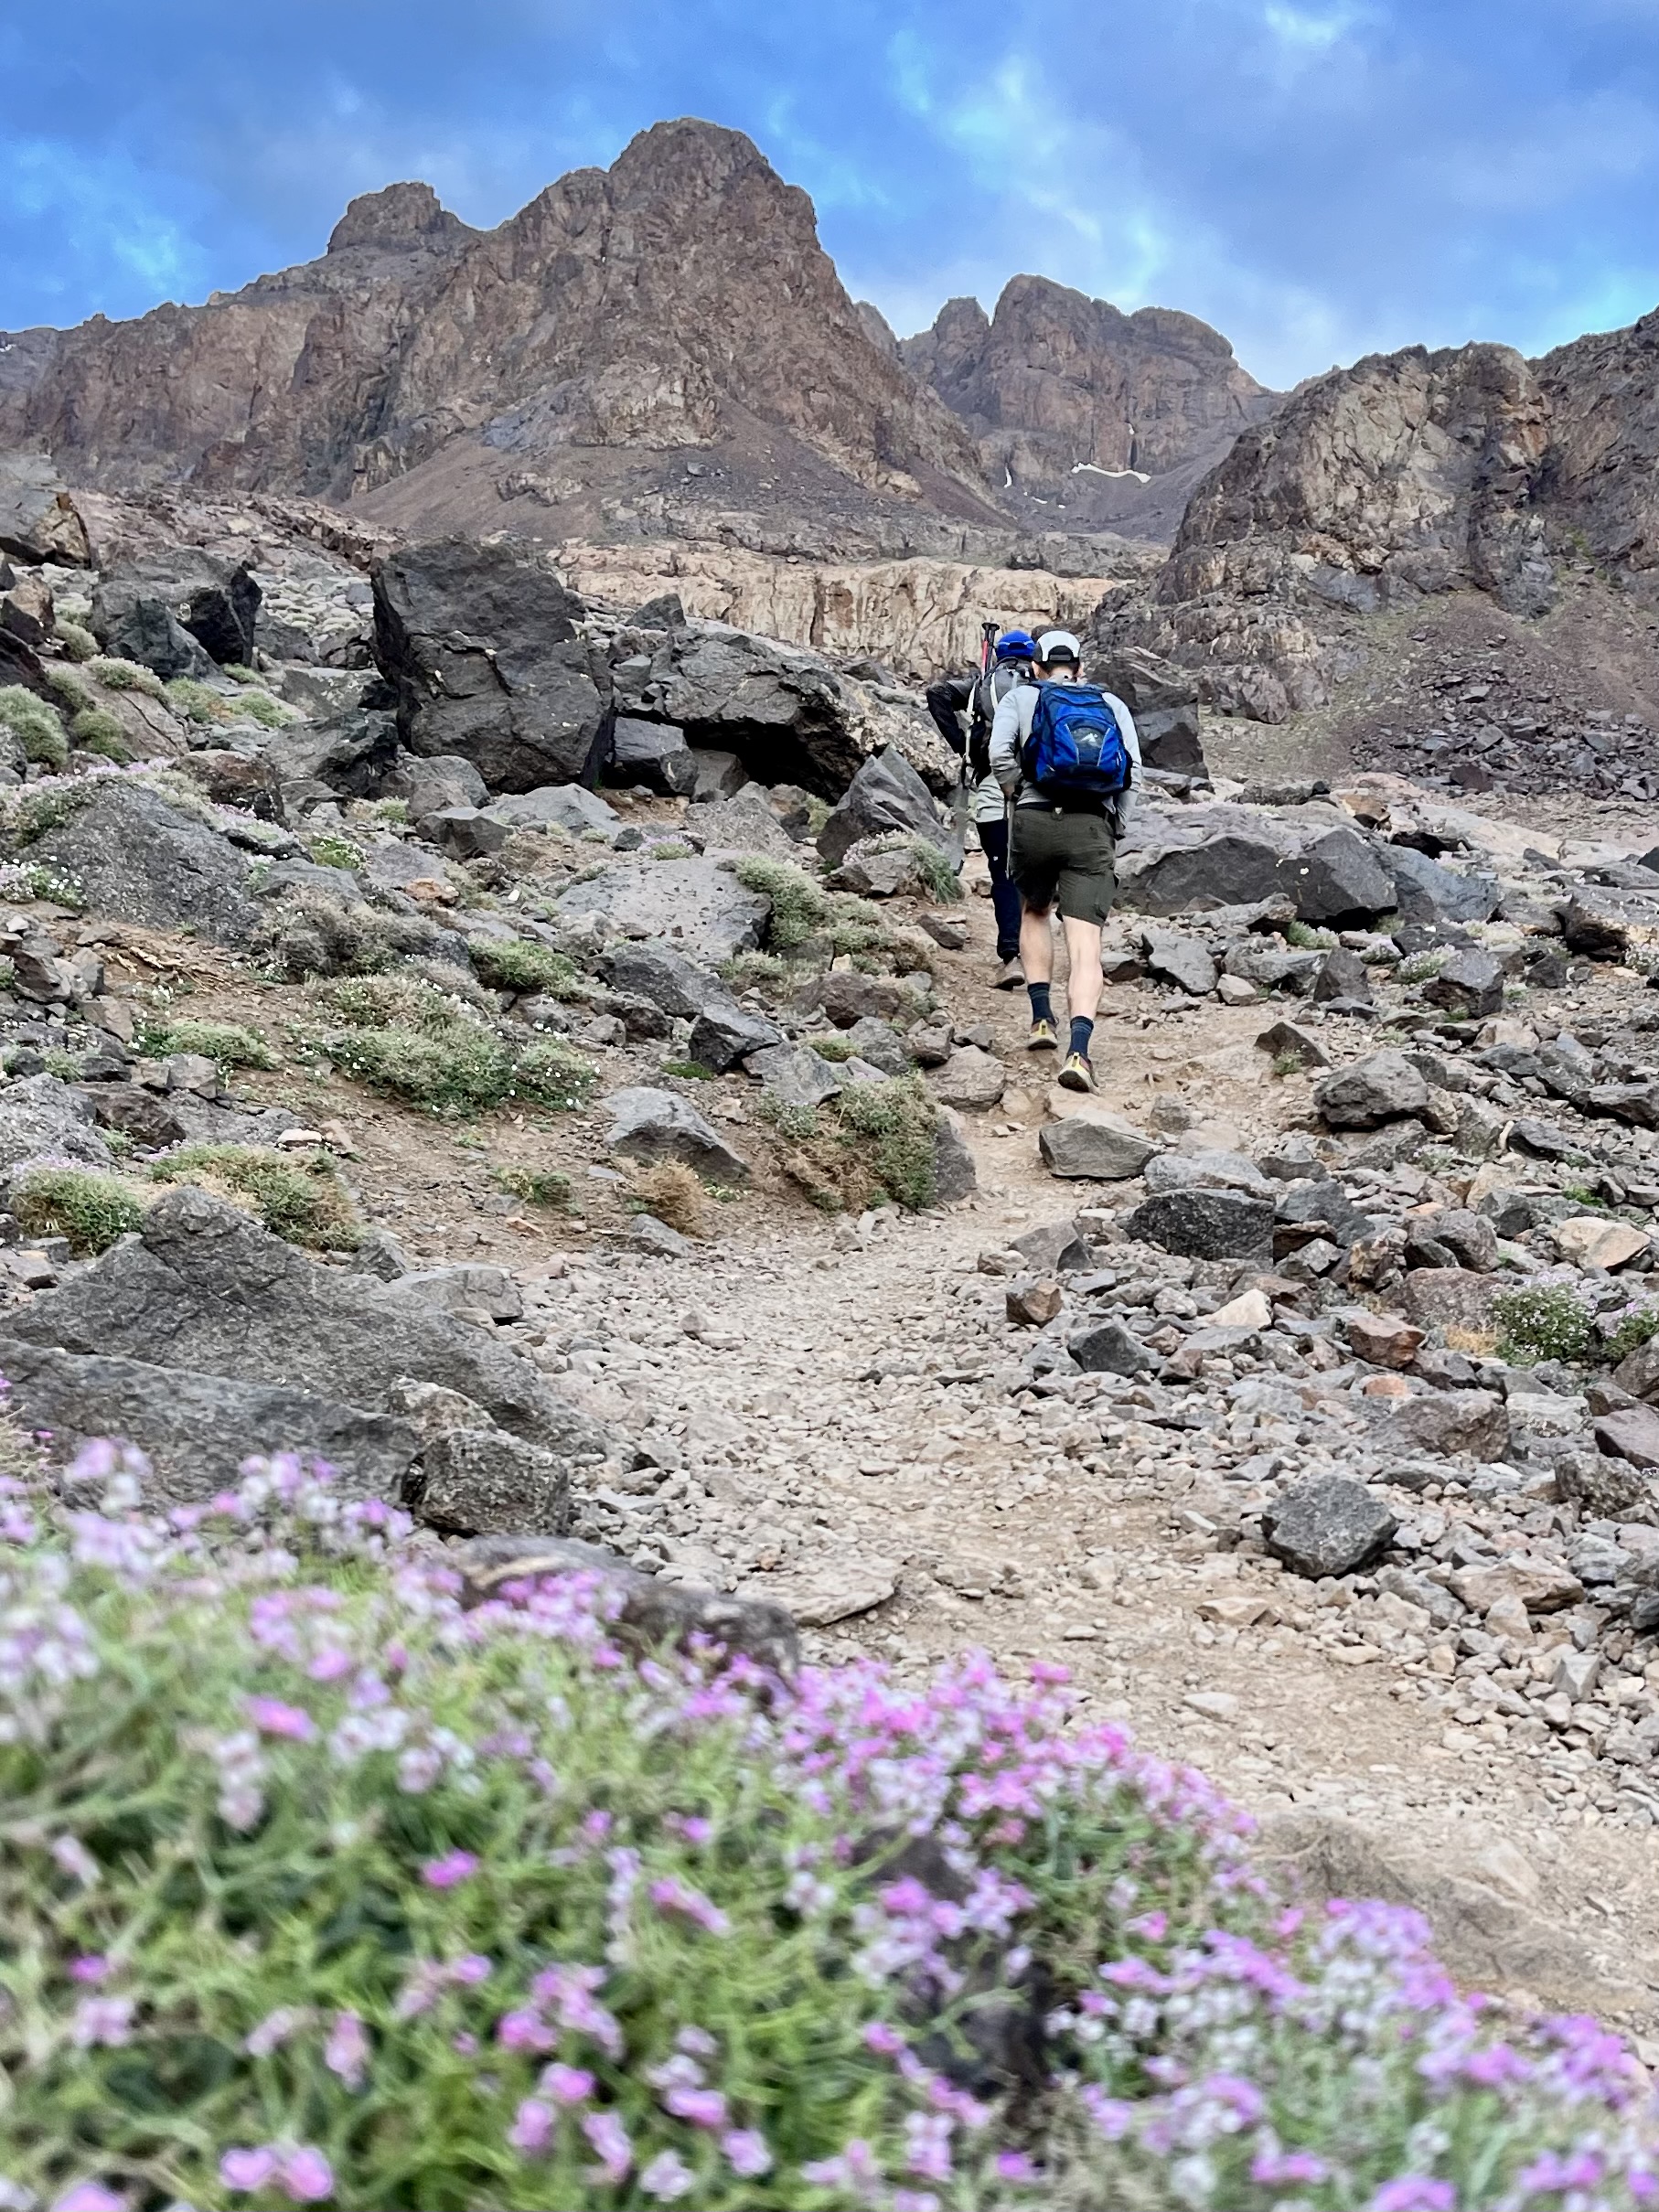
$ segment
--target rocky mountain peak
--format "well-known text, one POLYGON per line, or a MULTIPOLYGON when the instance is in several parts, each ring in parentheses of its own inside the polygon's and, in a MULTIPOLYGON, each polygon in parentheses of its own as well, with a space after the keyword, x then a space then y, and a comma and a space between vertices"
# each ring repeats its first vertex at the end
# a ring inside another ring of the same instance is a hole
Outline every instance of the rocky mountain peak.
POLYGON ((457 217, 444 208, 433 187, 421 181, 399 182, 353 198, 330 236, 326 252, 335 254, 358 247, 398 248, 462 240, 475 234, 457 217))

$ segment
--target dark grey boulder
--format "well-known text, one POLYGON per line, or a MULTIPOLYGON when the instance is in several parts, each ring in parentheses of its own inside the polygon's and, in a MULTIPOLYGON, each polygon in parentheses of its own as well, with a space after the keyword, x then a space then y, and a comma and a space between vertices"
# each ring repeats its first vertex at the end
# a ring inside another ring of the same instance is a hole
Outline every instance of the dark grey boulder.
POLYGON ((214 673, 214 662, 202 646, 183 626, 166 600, 155 592, 125 584, 101 586, 94 594, 90 623, 101 648, 106 655, 142 665, 166 682, 183 678, 199 680, 214 673))
POLYGON ((1313 1104, 1323 1119, 1333 1127, 1366 1128, 1418 1114, 1429 1104, 1429 1086, 1422 1074, 1400 1052, 1386 1049, 1347 1067, 1332 1070, 1314 1085, 1313 1104))
POLYGON ((961 1118, 948 1106, 938 1107, 935 1127, 934 1159, 935 1200, 939 1204, 954 1204, 971 1195, 977 1187, 977 1170, 961 1118))
POLYGON ((1465 1020, 1482 1020, 1501 1012, 1504 1003, 1504 971, 1492 955, 1475 948, 1456 953, 1423 988, 1424 999, 1465 1020))
POLYGON ((1101 659, 1091 658, 1087 674, 1130 707, 1143 763, 1147 767, 1169 774, 1204 778, 1208 772, 1202 746, 1198 685, 1192 674, 1148 649, 1135 647, 1115 647, 1101 659))
POLYGON ((0 454, 0 553, 32 563, 51 561, 74 566, 89 566, 91 557, 85 526, 48 454, 19 451, 0 454))
POLYGON ((541 556, 520 546, 454 537, 405 547, 383 559, 374 572, 374 657, 397 697, 398 725, 405 746, 419 755, 457 754, 472 762, 493 791, 519 792, 580 776, 593 752, 610 697, 610 675, 603 656, 576 631, 586 611, 541 556))
POLYGON ((1296 856, 1281 863, 1277 887, 1295 898, 1298 915, 1304 922, 1352 925, 1393 906, 1394 883, 1370 844, 1354 829, 1336 826, 1303 840, 1296 856))
POLYGON ((113 1166, 113 1156, 95 1127, 95 1110, 88 1095, 48 1073, 16 1078, 0 1085, 0 1177, 8 1176, 27 1161, 45 1157, 106 1170, 113 1166))
POLYGON ((29 1430, 51 1432, 54 1455, 68 1458, 88 1438, 109 1437, 133 1442, 152 1459, 155 1495, 169 1502, 200 1502, 235 1485, 241 1462, 250 1455, 293 1451, 325 1459, 338 1470, 338 1488, 344 1496, 397 1498, 414 1459, 419 1438, 407 1421, 297 1388, 179 1369, 134 1358, 78 1353, 0 1334, 0 1371, 9 1381, 8 1408, 29 1430))
POLYGON ((1264 1535, 1268 1550, 1297 1573, 1314 1580, 1354 1572, 1383 1550, 1398 1527, 1394 1514, 1359 1482, 1333 1474, 1308 1478, 1279 1496, 1263 1514, 1264 1535))
POLYGON ((749 1074, 759 1077, 765 1092, 783 1105, 812 1108, 836 1095, 846 1087, 841 1063, 830 1063, 808 1046, 781 1043, 755 1053, 745 1063, 749 1074))
POLYGON ((678 593, 670 591, 655 596, 634 610, 627 619, 630 627, 650 631, 669 631, 683 626, 687 618, 682 600, 678 593))
POLYGON ((570 1460, 499 1429, 453 1427, 426 1437, 419 1463, 403 1486, 402 1500, 418 1519, 445 1533, 468 1536, 528 1532, 560 1537, 569 1530, 572 1510, 570 1460))
POLYGON ((1325 953, 1314 976, 1311 996, 1316 1005, 1333 1001, 1371 1002, 1373 996, 1370 971, 1358 954, 1350 950, 1340 948, 1325 953))
POLYGON ((1415 1216, 1409 1221, 1405 1256, 1408 1267, 1436 1269, 1456 1267, 1488 1274, 1498 1266, 1498 1233, 1491 1219, 1480 1213, 1455 1208, 1440 1208, 1428 1216, 1415 1216))
POLYGON ((215 828, 158 791, 130 778, 106 777, 91 785, 84 804, 30 846, 27 856, 76 881, 89 906, 107 917, 166 927, 189 926, 216 943, 234 946, 246 941, 259 919, 259 909, 245 888, 249 860, 215 828))
POLYGON ((689 796, 695 789, 698 778, 697 762, 685 742, 683 732, 672 723, 658 722, 629 715, 618 715, 615 721, 607 772, 612 781, 626 785, 642 785, 663 796, 689 796))
POLYGON ((1315 1231, 1344 1248, 1375 1234, 1376 1223, 1357 1206, 1336 1179, 1323 1174, 1290 1183, 1278 1197, 1275 1217, 1279 1224, 1315 1231))
POLYGON ((1394 903, 1403 923, 1457 924, 1488 920, 1496 911, 1502 895, 1490 877, 1459 874, 1411 847, 1389 844, 1379 848, 1379 856, 1394 884, 1394 903))
POLYGON ((897 749, 890 745, 862 764, 817 837, 818 850, 830 868, 838 867, 854 843, 881 833, 897 831, 919 837, 956 860, 960 857, 959 841, 944 821, 928 789, 917 772, 897 749))
POLYGON ((890 1023, 876 1016, 865 1015, 842 1033, 860 1059, 891 1078, 902 1077, 912 1072, 912 1056, 905 1041, 890 1023))
POLYGON ((858 690, 813 651, 718 624, 694 621, 668 636, 651 660, 643 689, 651 711, 681 728, 692 749, 734 753, 751 776, 767 784, 797 783, 820 796, 835 800, 846 790, 869 752, 858 690))
POLYGON ((489 814, 515 828, 554 828, 576 838, 612 840, 623 824, 615 809, 597 793, 577 784, 541 785, 525 793, 507 795, 489 803, 489 814))
POLYGON ((386 795, 405 799, 410 820, 418 825, 428 816, 446 807, 460 806, 484 807, 490 801, 488 789, 474 763, 458 755, 436 755, 423 759, 401 753, 385 785, 386 795))
POLYGON ((1086 1269, 1094 1264, 1090 1248, 1071 1220, 1066 1219, 1042 1225, 1011 1240, 1008 1249, 1021 1253, 1030 1269, 1041 1277, 1047 1278, 1062 1273, 1086 1269))
POLYGON ((1044 1165, 1057 1177, 1083 1180, 1124 1181, 1137 1177, 1159 1148, 1157 1140, 1101 1108, 1067 1116, 1045 1125, 1039 1133, 1039 1150, 1044 1165))
POLYGON ((613 945, 598 960, 599 973, 615 989, 648 1001, 671 1016, 694 1019, 708 1005, 730 995, 719 978, 670 945, 657 940, 624 941, 613 945))
POLYGON ((207 675, 218 665, 252 665, 262 593, 247 566, 198 548, 177 546, 119 565, 105 573, 93 594, 89 625, 107 653, 143 663, 163 678, 207 675))
POLYGON ((1299 996, 1308 993, 1322 964, 1319 953, 1290 948, 1275 937, 1251 938, 1233 942, 1224 954, 1224 972, 1264 989, 1284 988, 1299 996))
POLYGON ((605 1103, 613 1118, 606 1140, 610 1149, 649 1162, 677 1159, 719 1181, 743 1181, 749 1178, 750 1168, 696 1108, 677 1094, 647 1085, 615 1092, 605 1103))
POLYGON ((556 903, 561 915, 593 914, 609 937, 670 940, 690 956, 717 964, 757 946, 772 909, 765 894, 747 891, 732 872, 700 858, 640 862, 620 858, 596 876, 565 889, 556 903))
POLYGON ((1122 1221, 1126 1234, 1183 1256, 1197 1258, 1264 1257, 1270 1256, 1275 1209, 1272 1201, 1226 1191, 1193 1189, 1154 1194, 1137 1207, 1122 1221))
POLYGON ((1205 946, 1195 939, 1172 930, 1150 928, 1142 933, 1148 969, 1153 976, 1171 982, 1191 996, 1204 997, 1214 990, 1219 977, 1216 963, 1205 946))
POLYGON ((1134 856, 1135 868, 1123 870, 1124 903, 1149 914, 1165 916, 1258 903, 1277 895, 1282 888, 1279 871, 1284 859, 1283 842, 1264 832, 1231 828, 1192 844, 1154 845, 1134 856))
POLYGON ((530 1536, 489 1536, 466 1544, 453 1558, 464 1578, 464 1603, 508 1602, 543 1578, 594 1575, 622 1599, 615 1625, 635 1645, 649 1649, 717 1645, 787 1676, 798 1663, 798 1640, 793 1619, 784 1608, 767 1602, 724 1596, 695 1585, 666 1581, 637 1572, 609 1548, 573 1539, 551 1543, 530 1536))
POLYGON ((1510 1448, 1510 1420, 1505 1402, 1492 1392, 1466 1389, 1428 1393, 1396 1405, 1382 1416, 1378 1426, 1390 1448, 1407 1454, 1466 1455, 1486 1463, 1504 1458, 1510 1448))
POLYGON ((1070 1336, 1066 1348, 1073 1361, 1084 1373, 1106 1373, 1128 1376, 1157 1368, 1159 1361, 1121 1321, 1109 1320, 1070 1336))
POLYGON ((487 857, 501 850, 510 834, 510 827, 493 814, 471 806, 446 807, 425 817, 421 825, 422 834, 449 858, 462 860, 487 857))
POLYGON ((559 1401, 535 1367, 471 1323, 394 1302, 370 1277, 319 1266, 230 1205, 192 1186, 170 1190, 147 1213, 143 1229, 72 1279, 8 1318, 9 1332, 32 1343, 292 1388, 369 1410, 379 1410, 400 1378, 412 1376, 462 1393, 503 1427, 575 1460, 603 1460, 609 1440, 600 1426, 559 1401))
POLYGON ((750 1055, 783 1043, 783 1032, 774 1022, 743 1007, 727 993, 710 994, 693 1024, 688 1048, 691 1061, 722 1074, 748 1059, 750 1055))
MULTIPOLYGON (((320 721, 297 723, 265 733, 261 748, 284 785, 316 780, 344 797, 380 796, 397 764, 399 752, 396 719, 391 712, 355 706, 320 721)), ((459 795, 442 803, 476 803, 459 795)))

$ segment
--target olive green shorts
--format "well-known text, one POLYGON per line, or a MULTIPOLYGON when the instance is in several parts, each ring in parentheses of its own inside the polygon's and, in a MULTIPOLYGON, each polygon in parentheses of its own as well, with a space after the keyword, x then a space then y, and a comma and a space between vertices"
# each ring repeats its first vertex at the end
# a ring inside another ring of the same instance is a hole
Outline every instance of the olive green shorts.
POLYGON ((1116 892, 1115 840, 1112 826, 1104 816, 1086 812, 1064 812, 1043 807, 1021 806, 1013 808, 1008 872, 1029 910, 1044 914, 1057 904, 1062 917, 1104 926, 1110 914, 1116 892))

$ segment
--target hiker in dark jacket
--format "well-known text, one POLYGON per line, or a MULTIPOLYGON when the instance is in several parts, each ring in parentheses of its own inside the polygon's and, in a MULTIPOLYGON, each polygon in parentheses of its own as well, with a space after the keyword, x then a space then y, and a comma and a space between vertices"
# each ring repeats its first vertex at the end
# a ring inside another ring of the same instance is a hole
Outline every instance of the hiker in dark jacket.
MULTIPOLYGON (((1050 915, 1057 904, 1067 943, 1070 1035, 1059 1082, 1067 1088, 1090 1092, 1096 1087, 1088 1053, 1102 986, 1101 935, 1116 893, 1115 853, 1131 804, 1128 784, 1112 795, 1041 786, 1027 778, 1024 763, 1044 688, 1081 682, 1081 647, 1074 635, 1054 630, 1037 641, 1036 681, 1011 689, 996 709, 990 744, 990 767, 1011 807, 1009 871, 1023 903, 1020 948, 1032 1011, 1031 1049, 1054 1050, 1057 1042, 1051 1004, 1054 951, 1050 915)), ((1126 703, 1108 692, 1103 696, 1133 775, 1141 765, 1134 720, 1126 703)))
POLYGON ((927 689, 929 712, 953 749, 963 755, 972 820, 989 867, 997 932, 997 988, 1016 989, 1025 978, 1020 959, 1022 902, 1007 873, 1009 822, 1003 792, 990 766, 990 732, 997 707, 1016 684, 1029 679, 1037 645, 1027 631, 1013 628, 996 639, 990 668, 976 674, 945 679, 927 689))

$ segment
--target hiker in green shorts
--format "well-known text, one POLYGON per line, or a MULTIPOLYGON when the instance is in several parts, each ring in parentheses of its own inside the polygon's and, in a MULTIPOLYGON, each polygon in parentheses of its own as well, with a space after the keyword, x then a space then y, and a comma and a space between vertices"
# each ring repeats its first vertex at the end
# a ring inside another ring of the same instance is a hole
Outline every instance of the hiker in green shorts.
POLYGON ((1101 937, 1116 892, 1116 846, 1128 822, 1130 786, 1141 764, 1133 716, 1121 699, 1081 681, 1081 647, 1072 634, 1053 630, 1038 639, 1037 681, 1011 689, 997 706, 991 734, 990 767, 1011 806, 1009 873, 1024 903, 1019 946, 1032 1010, 1031 1049, 1054 1050, 1057 1042, 1051 1001, 1054 952, 1050 915, 1058 906, 1067 944, 1070 1032, 1059 1083, 1076 1091, 1095 1089, 1089 1050, 1102 985, 1101 937))

